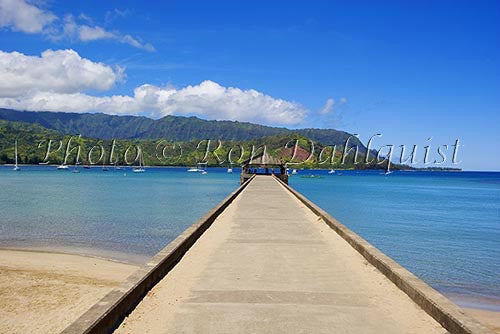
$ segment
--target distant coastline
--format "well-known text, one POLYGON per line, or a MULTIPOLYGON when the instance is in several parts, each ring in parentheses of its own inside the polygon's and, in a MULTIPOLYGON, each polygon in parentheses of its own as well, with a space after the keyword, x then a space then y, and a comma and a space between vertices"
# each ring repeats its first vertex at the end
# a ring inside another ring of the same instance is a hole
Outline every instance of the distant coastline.
POLYGON ((53 163, 57 164, 110 165, 131 165, 141 157, 146 166, 191 166, 201 161, 207 162, 209 167, 241 165, 243 161, 264 151, 286 163, 291 168, 320 169, 383 169, 387 170, 422 169, 416 166, 418 160, 429 166, 423 169, 441 170, 456 170, 457 158, 461 145, 458 139, 454 142, 439 146, 432 153, 429 146, 419 148, 413 144, 410 153, 405 145, 389 145, 373 144, 380 134, 372 136, 365 146, 356 135, 334 129, 295 129, 277 128, 248 123, 224 121, 210 121, 192 117, 169 116, 156 120, 140 117, 111 116, 97 113, 90 114, 18 111, 0 108, 0 131, 4 134, 0 139, 0 163, 14 163, 16 154, 13 145, 18 144, 17 160, 21 164, 53 163))
MULTIPOLYGON (((400 171, 404 171, 408 172, 415 171, 425 171, 448 172, 496 172, 494 171, 475 171, 463 170, 459 168, 453 168, 449 167, 437 168, 435 167, 419 168, 407 166, 410 168, 396 169, 393 170, 400 171)), ((349 168, 330 168, 308 167, 299 168, 297 169, 308 170, 321 170, 328 171, 333 169, 334 170, 344 171, 349 170, 366 170, 383 171, 386 169, 380 168, 361 169, 349 168)), ((143 167, 154 168, 181 168, 183 167, 188 168, 194 166, 191 164, 187 165, 146 165, 143 167)), ((51 167, 56 167, 60 164, 55 163, 53 164, 31 164, 19 164, 19 166, 44 167, 44 166, 51 167)), ((104 167, 111 168, 115 167, 115 165, 102 165, 94 164, 88 166, 91 168, 100 168, 104 167)), ((208 164, 208 168, 226 168, 230 165, 214 165, 208 164)), ((11 163, 3 163, 5 164, 0 164, 0 166, 14 167, 15 165, 11 163)), ((133 168, 133 165, 120 165, 121 168, 133 168)), ((231 166, 234 168, 240 168, 240 166, 231 166)))

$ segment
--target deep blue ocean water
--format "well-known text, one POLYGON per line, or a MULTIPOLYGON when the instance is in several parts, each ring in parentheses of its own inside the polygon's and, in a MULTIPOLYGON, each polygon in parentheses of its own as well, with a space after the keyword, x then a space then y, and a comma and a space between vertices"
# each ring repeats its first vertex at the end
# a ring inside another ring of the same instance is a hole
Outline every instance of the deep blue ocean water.
MULTIPOLYGON (((340 221, 435 288, 467 306, 483 307, 500 310, 500 190, 500 173, 472 172, 395 172, 387 176, 378 171, 340 171, 331 175, 324 171, 300 171, 298 175, 290 177, 290 185, 316 203, 340 221), (322 178, 300 178, 313 173, 320 174, 322 178)), ((239 169, 228 175, 224 169, 209 168, 207 175, 186 172, 186 168, 148 168, 145 174, 136 174, 128 170, 103 172, 99 167, 76 174, 66 171, 58 171, 52 166, 24 166, 20 172, 13 172, 12 167, 2 166, 0 170, 0 247, 68 249, 91 254, 103 254, 121 259, 136 257, 143 259, 156 253, 236 188, 239 183, 239 169)))

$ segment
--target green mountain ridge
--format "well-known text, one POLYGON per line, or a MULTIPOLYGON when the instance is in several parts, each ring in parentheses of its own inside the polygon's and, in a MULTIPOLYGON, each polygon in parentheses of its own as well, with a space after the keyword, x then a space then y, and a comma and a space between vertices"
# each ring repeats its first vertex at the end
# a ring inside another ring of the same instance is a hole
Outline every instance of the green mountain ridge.
POLYGON ((335 167, 343 169, 379 169, 384 167, 376 164, 353 164, 353 154, 348 155, 346 163, 342 162, 342 147, 338 147, 334 152, 331 147, 293 132, 244 141, 210 141, 206 140, 176 141, 170 141, 163 139, 104 139, 94 138, 77 135, 63 134, 57 130, 48 129, 37 123, 7 121, 0 119, 0 164, 14 163, 14 142, 18 143, 18 158, 20 164, 35 164, 43 162, 55 164, 65 163, 70 164, 80 163, 99 165, 117 163, 121 165, 127 165, 136 164, 138 160, 135 156, 139 147, 143 154, 144 160, 147 165, 158 166, 184 166, 193 165, 201 161, 207 161, 210 166, 227 166, 231 164, 239 165, 253 154, 261 153, 264 145, 268 153, 298 168, 330 168, 335 167), (51 142, 50 154, 46 155, 49 142, 51 142), (132 159, 125 158, 128 150, 132 159), (77 154, 79 146, 81 154, 77 154), (296 141, 299 145, 294 148, 296 141))
MULTIPOLYGON (((8 121, 34 123, 63 134, 80 134, 86 137, 105 139, 157 139, 161 138, 174 141, 186 141, 207 139, 229 141, 245 141, 283 134, 297 134, 319 142, 325 145, 344 145, 347 139, 352 135, 343 131, 332 129, 315 129, 311 128, 299 129, 291 129, 280 127, 273 127, 244 122, 230 121, 204 120, 196 117, 168 116, 156 120, 141 116, 121 116, 98 113, 79 113, 32 111, 21 111, 0 108, 0 119, 8 121)), ((351 145, 358 145, 363 153, 366 149, 359 139, 353 137, 349 140, 351 145)))

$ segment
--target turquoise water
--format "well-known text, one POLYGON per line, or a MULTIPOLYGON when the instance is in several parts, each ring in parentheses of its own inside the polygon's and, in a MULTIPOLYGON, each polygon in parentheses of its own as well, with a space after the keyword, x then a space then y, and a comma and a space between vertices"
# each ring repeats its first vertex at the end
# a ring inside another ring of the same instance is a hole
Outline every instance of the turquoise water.
MULTIPOLYGON (((301 178, 300 174, 309 175, 310 171, 299 171, 299 175, 290 177, 291 185, 381 250, 431 285, 463 305, 500 310, 500 173, 486 173, 396 172, 386 176, 377 171, 343 171, 329 176, 326 171, 314 172, 324 177, 316 179, 301 178)), ((186 168, 149 168, 144 174, 111 170, 105 173, 99 168, 84 170, 77 174, 47 166, 24 167, 21 172, 13 172, 11 167, 0 167, 0 246, 29 248, 70 249, 85 253, 110 255, 119 259, 129 259, 134 256, 143 259, 156 253, 236 188, 239 184, 239 169, 228 175, 224 169, 210 169, 207 175, 186 172, 186 168)))
POLYGON ((0 246, 10 246, 36 248, 68 248, 96 255, 109 255, 122 258, 124 254, 150 256, 156 253, 235 189, 239 184, 239 171, 232 174, 211 171, 206 175, 186 172, 186 168, 148 168, 145 173, 134 173, 129 170, 112 170, 104 173, 101 168, 83 169, 77 175, 69 170, 57 170, 52 166, 23 166, 21 171, 15 173, 11 167, 0 167, 0 246))
MULTIPOLYGON (((435 288, 451 297, 464 306, 491 308, 500 311, 500 173, 472 172, 395 172, 389 175, 384 175, 377 171, 343 171, 330 175, 323 171, 321 179, 308 179, 293 175, 288 183, 368 241, 435 288)), ((299 174, 309 175, 309 171, 299 171, 299 174)))

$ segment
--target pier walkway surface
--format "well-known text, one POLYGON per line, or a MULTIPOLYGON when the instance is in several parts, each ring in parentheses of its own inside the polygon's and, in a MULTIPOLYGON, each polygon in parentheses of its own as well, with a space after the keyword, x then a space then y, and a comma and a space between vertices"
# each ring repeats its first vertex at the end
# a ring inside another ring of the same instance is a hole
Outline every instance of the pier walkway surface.
POLYGON ((147 295, 121 324, 115 333, 384 333, 448 333, 445 329, 425 312, 317 216, 275 179, 270 176, 256 176, 235 200, 189 250, 180 261, 147 295))

